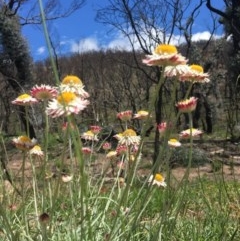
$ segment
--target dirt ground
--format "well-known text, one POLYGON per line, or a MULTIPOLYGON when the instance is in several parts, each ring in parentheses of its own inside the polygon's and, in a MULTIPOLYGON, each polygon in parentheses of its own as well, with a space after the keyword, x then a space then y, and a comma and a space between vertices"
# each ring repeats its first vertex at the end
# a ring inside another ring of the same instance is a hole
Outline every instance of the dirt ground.
MULTIPOLYGON (((210 161, 208 161, 200 165, 190 168, 189 180, 192 180, 198 177, 215 178, 217 173, 217 175, 223 175, 226 180, 240 180, 240 143, 232 143, 227 140, 223 140, 219 141, 211 141, 202 143, 200 142, 194 142, 194 146, 201 149, 206 155, 210 161)), ((7 169, 12 176, 21 176, 22 156, 20 152, 16 152, 9 155, 7 165, 7 169)), ((96 160, 91 164, 92 172, 96 175, 98 175, 100 171, 104 169, 104 165, 106 165, 106 159, 104 154, 97 154, 96 160)), ((186 167, 181 165, 175 165, 171 170, 172 175, 179 181, 184 175, 186 171, 186 167)), ((145 165, 141 165, 138 171, 138 175, 142 176, 147 176, 149 173, 149 168, 151 164, 151 160, 144 159, 145 165)), ((30 179, 32 171, 31 165, 28 160, 25 164, 25 171, 26 177, 30 179)), ((41 164, 40 162, 35 162, 37 168, 41 164)), ((111 170, 108 170, 109 175, 111 175, 111 170)))

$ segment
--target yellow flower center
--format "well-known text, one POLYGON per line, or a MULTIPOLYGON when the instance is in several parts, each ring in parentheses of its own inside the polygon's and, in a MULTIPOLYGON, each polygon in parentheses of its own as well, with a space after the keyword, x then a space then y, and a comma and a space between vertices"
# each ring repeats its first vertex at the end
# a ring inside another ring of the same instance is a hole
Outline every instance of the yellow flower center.
POLYGON ((125 130, 122 134, 122 136, 126 137, 131 136, 137 136, 135 131, 131 129, 129 129, 125 130))
POLYGON ((142 115, 148 115, 148 112, 143 110, 141 110, 137 112, 139 113, 137 114, 142 115))
POLYGON ((75 84, 82 85, 82 81, 77 76, 71 75, 66 76, 62 81, 62 84, 75 84))
POLYGON ((31 142, 31 139, 29 137, 25 136, 20 136, 19 139, 21 142, 26 143, 31 142))
POLYGON ((41 147, 38 145, 36 145, 32 148, 37 151, 41 151, 41 147))
POLYGON ((163 182, 164 180, 163 176, 160 174, 155 174, 155 178, 154 179, 159 182, 163 182))
POLYGON ((175 139, 171 139, 168 141, 175 143, 179 142, 175 139))
POLYGON ((74 93, 70 92, 64 92, 60 94, 59 94, 57 98, 57 100, 60 104, 65 105, 63 104, 68 104, 74 100, 75 100, 76 96, 74 93))
POLYGON ((156 47, 155 52, 157 54, 176 54, 178 52, 175 46, 171 45, 163 44, 161 44, 156 47))
POLYGON ((196 71, 200 73, 201 73, 205 72, 203 71, 203 67, 199 65, 191 65, 190 67, 191 69, 196 71))
POLYGON ((30 98, 31 96, 27 94, 23 94, 19 96, 18 99, 22 100, 30 98))
POLYGON ((94 136, 94 133, 90 130, 86 132, 85 135, 92 136, 94 136))

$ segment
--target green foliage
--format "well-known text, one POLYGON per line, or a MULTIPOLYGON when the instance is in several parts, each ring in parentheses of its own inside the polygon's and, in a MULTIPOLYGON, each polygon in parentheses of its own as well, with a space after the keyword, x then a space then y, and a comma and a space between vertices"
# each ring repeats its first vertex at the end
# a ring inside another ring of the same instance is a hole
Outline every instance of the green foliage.
MULTIPOLYGON (((3 7, 0 11, 0 19, 1 45, 3 48, 3 55, 8 56, 13 65, 16 69, 17 75, 13 76, 11 72, 5 74, 6 66, 0 66, 0 71, 8 76, 15 77, 17 80, 9 83, 13 88, 15 90, 18 92, 27 84, 31 83, 33 79, 32 70, 32 62, 26 42, 22 35, 18 17, 10 12, 6 11, 3 7)), ((2 61, 1 64, 5 64, 2 61)))
MULTIPOLYGON (((169 137, 177 135, 176 130, 166 129, 160 134, 161 142, 157 147, 158 141, 154 143, 159 151, 154 164, 148 167, 141 164, 144 150, 147 150, 146 156, 150 156, 152 147, 144 146, 146 140, 145 133, 141 137, 129 128, 133 123, 129 120, 122 119, 122 127, 125 133, 119 136, 118 149, 110 147, 115 150, 110 156, 98 152, 102 143, 96 139, 108 133, 108 130, 97 133, 101 128, 94 129, 96 133, 90 132, 82 144, 80 129, 85 131, 89 124, 102 122, 106 125, 111 121, 116 128, 113 112, 129 106, 135 111, 144 106, 148 106, 149 113, 145 120, 139 123, 139 127, 144 129, 152 125, 155 104, 159 99, 160 90, 165 82, 163 71, 157 71, 161 76, 150 96, 146 97, 142 94, 146 87, 148 95, 149 87, 146 80, 137 82, 137 71, 130 72, 118 62, 117 66, 119 73, 112 67, 111 79, 116 81, 104 82, 97 90, 94 81, 88 83, 88 87, 96 94, 103 95, 106 101, 114 97, 115 103, 106 103, 94 100, 86 120, 84 114, 79 118, 78 105, 71 100, 77 101, 77 96, 72 93, 65 99, 61 95, 61 101, 54 99, 49 113, 43 108, 43 114, 46 118, 43 124, 44 129, 41 142, 44 152, 31 153, 33 143, 26 137, 15 143, 21 155, 19 169, 13 172, 14 177, 12 182, 6 182, 4 174, 5 170, 1 169, 0 182, 1 200, 0 204, 1 238, 7 241, 23 240, 40 241, 64 241, 68 240, 99 241, 105 240, 118 241, 123 240, 136 241, 213 240, 239 240, 240 236, 238 228, 240 208, 238 201, 240 196, 240 190, 238 181, 229 182, 219 173, 210 180, 198 176, 195 180, 190 180, 190 171, 192 167, 202 165, 209 161, 207 154, 195 146, 192 135, 180 148, 168 147, 169 137), (185 167, 183 177, 175 177, 171 171, 172 164, 185 167), (65 131, 55 127, 61 125, 63 120, 67 120, 68 124, 65 131), (146 174, 142 175, 138 172, 142 165, 146 174), (103 121, 99 119, 99 114, 104 113, 103 121), (50 117, 54 117, 56 121, 52 122, 48 121, 50 117), (84 152, 82 146, 87 147, 88 151, 84 152), (127 92, 121 92, 123 86, 127 92), (109 111, 111 118, 107 119, 109 111), (134 79, 130 84, 129 79, 134 79), (164 178, 159 172, 163 172, 164 178), (117 170, 114 174, 113 169, 117 170)), ((175 91, 172 95, 172 89, 176 90, 180 82, 172 81, 172 85, 166 85, 169 98, 162 99, 171 103, 166 108, 167 124, 176 122, 179 115, 175 116, 175 91)), ((188 111, 189 128, 193 128, 192 113, 188 111)), ((192 59, 199 60, 198 52, 192 59)), ((131 120, 133 116, 123 116, 131 120)))

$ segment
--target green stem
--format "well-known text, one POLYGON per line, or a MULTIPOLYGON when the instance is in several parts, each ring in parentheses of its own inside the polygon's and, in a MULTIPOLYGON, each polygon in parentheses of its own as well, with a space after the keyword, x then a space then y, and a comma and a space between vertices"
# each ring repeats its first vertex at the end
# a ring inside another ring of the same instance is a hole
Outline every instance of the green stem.
POLYGON ((28 138, 30 134, 29 125, 29 119, 28 110, 28 106, 25 106, 25 113, 26 119, 27 133, 28 138))
POLYGON ((54 59, 50 39, 47 28, 46 23, 46 19, 43 6, 42 0, 38 0, 40 11, 42 23, 44 32, 45 38, 46 41, 49 54, 51 63, 53 70, 54 75, 56 80, 56 84, 58 85, 60 81, 59 82, 59 78, 57 68, 54 59))
POLYGON ((25 171, 26 155, 26 151, 23 151, 23 159, 21 168, 22 172, 21 181, 21 188, 22 196, 22 200, 25 200, 25 186, 24 188, 25 184, 25 171))
POLYGON ((193 128, 193 124, 192 113, 190 113, 192 112, 188 113, 189 119, 190 135, 190 148, 189 155, 188 170, 191 166, 192 160, 192 156, 193 148, 192 150, 193 144, 193 138, 192 134, 193 134, 192 132, 193 128))
MULTIPOLYGON (((164 74, 164 67, 162 67, 161 74, 159 81, 156 86, 155 90, 153 94, 151 97, 149 104, 149 114, 143 129, 142 128, 141 135, 141 140, 139 146, 139 147, 142 147, 144 140, 145 135, 148 127, 151 120, 151 117, 154 111, 155 105, 159 97, 159 93, 160 89, 164 83, 165 79, 164 74)), ((130 178, 128 178, 125 189, 124 190, 121 197, 118 207, 116 216, 111 227, 111 231, 108 238, 109 238, 110 241, 111 239, 114 235, 116 231, 115 229, 117 224, 119 215, 121 210, 120 209, 122 205, 126 203, 126 199, 125 201, 126 196, 129 192, 130 187, 134 177, 134 172, 136 169, 138 163, 139 162, 135 161, 132 166, 129 174, 130 178)), ((140 154, 141 148, 139 148, 139 149, 136 155, 136 160, 140 154)), ((156 162, 154 165, 155 166, 156 162)))
POLYGON ((184 97, 186 100, 188 98, 190 93, 192 89, 192 87, 194 83, 192 82, 191 82, 186 93, 184 97))
POLYGON ((26 151, 23 151, 23 160, 21 170, 22 168, 21 184, 22 203, 22 217, 25 223, 27 230, 28 228, 28 224, 26 214, 26 195, 25 178, 25 172, 26 156, 26 151))
MULTIPOLYGON (((78 128, 74 128, 77 130, 73 130, 71 127, 70 130, 70 134, 73 141, 74 149, 79 165, 80 173, 80 193, 81 213, 81 240, 85 240, 86 233, 84 221, 85 217, 86 217, 89 223, 90 226, 91 224, 91 218, 89 214, 88 205, 88 176, 85 170, 85 161, 83 157, 82 151, 82 143, 80 138, 80 134, 78 128)), ((75 127, 77 126, 75 120, 72 116, 68 116, 68 121, 69 123, 73 123, 75 127)))
MULTIPOLYGON (((35 214, 37 218, 39 214, 38 211, 38 206, 37 202, 38 198, 37 193, 39 193, 38 190, 36 183, 37 183, 35 167, 35 163, 34 165, 31 155, 30 158, 31 164, 33 175, 33 186, 32 184, 33 188, 34 202, 35 214)), ((38 223, 38 228, 40 228, 39 221, 38 223)))
MULTIPOLYGON (((46 183, 45 178, 46 172, 46 168, 48 161, 48 152, 49 134, 49 121, 48 116, 45 112, 45 126, 44 141, 44 155, 43 166, 41 172, 43 183, 43 209, 44 209, 46 198, 46 183)), ((45 111, 47 106, 47 103, 44 99, 43 106, 43 110, 45 111)))

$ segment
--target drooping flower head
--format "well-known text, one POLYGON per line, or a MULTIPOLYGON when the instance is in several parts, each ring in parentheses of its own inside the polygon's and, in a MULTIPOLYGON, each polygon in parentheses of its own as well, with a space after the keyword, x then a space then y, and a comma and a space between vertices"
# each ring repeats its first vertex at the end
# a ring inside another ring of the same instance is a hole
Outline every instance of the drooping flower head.
POLYGON ((73 177, 73 175, 62 174, 61 176, 61 180, 66 183, 72 181, 73 177))
POLYGON ((163 136, 167 130, 172 126, 166 122, 161 122, 161 123, 157 125, 157 128, 161 136, 163 136))
POLYGON ((67 75, 62 81, 60 87, 60 92, 72 92, 79 96, 83 98, 88 98, 89 96, 89 94, 84 90, 84 86, 81 80, 81 79, 76 76, 72 75, 67 75))
POLYGON ((110 150, 112 145, 111 144, 110 142, 104 142, 102 146, 102 149, 105 150, 110 150))
POLYGON ((206 83, 210 81, 208 73, 204 73, 203 67, 199 65, 192 65, 189 67, 189 71, 185 72, 184 74, 180 75, 180 81, 187 81, 201 83, 206 83))
POLYGON ((57 89, 56 88, 49 85, 45 85, 43 84, 39 86, 37 85, 32 88, 30 92, 33 97, 39 100, 43 100, 44 101, 52 99, 56 97, 58 93, 57 89))
POLYGON ((191 98, 185 100, 179 101, 176 105, 179 111, 183 113, 188 113, 194 111, 196 108, 197 102, 197 98, 193 97, 189 97, 191 98))
POLYGON ((27 94, 23 94, 19 96, 18 97, 10 103, 23 106, 27 106, 35 103, 38 103, 38 100, 35 98, 27 94))
POLYGON ((85 109, 89 103, 89 101, 87 100, 85 100, 75 95, 74 93, 70 92, 61 92, 57 97, 57 98, 50 101, 48 106, 46 110, 47 114, 54 118, 61 116, 67 116, 73 114, 77 114, 81 111, 85 109))
POLYGON ((99 140, 95 134, 90 130, 89 130, 85 132, 81 135, 82 140, 83 139, 89 141, 99 141, 99 140))
POLYGON ((161 174, 158 173, 154 175, 151 175, 148 181, 149 184, 152 185, 157 185, 159 187, 166 187, 167 185, 164 178, 161 174))
POLYGON ((43 151, 42 151, 40 146, 39 145, 35 145, 30 151, 30 153, 29 151, 30 155, 39 156, 39 157, 43 157, 44 154, 43 151))
POLYGON ((140 136, 137 136, 136 132, 134 130, 130 129, 126 129, 122 134, 122 136, 121 136, 119 141, 119 145, 127 145, 125 146, 134 145, 139 145, 141 138, 140 136))
POLYGON ((92 125, 91 127, 90 125, 90 129, 95 135, 99 134, 99 132, 103 129, 101 127, 96 125, 92 125))
POLYGON ((116 149, 117 154, 119 155, 123 155, 127 153, 128 149, 129 148, 125 145, 118 145, 116 149))
POLYGON ((185 130, 180 133, 180 138, 189 139, 191 136, 192 134, 192 137, 197 137, 202 135, 203 133, 204 132, 198 129, 192 128, 190 129, 185 130))
POLYGON ((133 118, 136 119, 142 120, 147 118, 149 114, 149 112, 148 111, 141 110, 139 111, 138 111, 136 115, 135 113, 133 118))
POLYGON ((172 77, 176 77, 176 76, 178 77, 183 75, 189 72, 190 67, 189 66, 185 64, 180 64, 182 65, 170 66, 166 66, 164 70, 164 76, 167 77, 171 78, 172 77))
POLYGON ((29 151, 31 149, 36 145, 37 141, 35 138, 31 139, 27 136, 20 136, 16 138, 13 138, 12 143, 13 141, 13 143, 16 147, 17 148, 24 151, 29 151))
POLYGON ((173 147, 180 147, 181 145, 181 143, 176 139, 170 139, 168 142, 168 146, 173 147))
POLYGON ((152 54, 153 55, 147 55, 145 59, 143 59, 143 63, 149 66, 173 66, 182 64, 186 64, 187 60, 180 54, 178 52, 176 47, 172 45, 165 44, 161 44, 157 46, 152 54))
POLYGON ((92 150, 90 147, 82 147, 82 153, 86 155, 88 155, 92 154, 93 151, 92 150))
POLYGON ((132 119, 132 111, 130 110, 126 110, 128 111, 124 111, 117 113, 117 118, 123 121, 127 121, 132 119))

